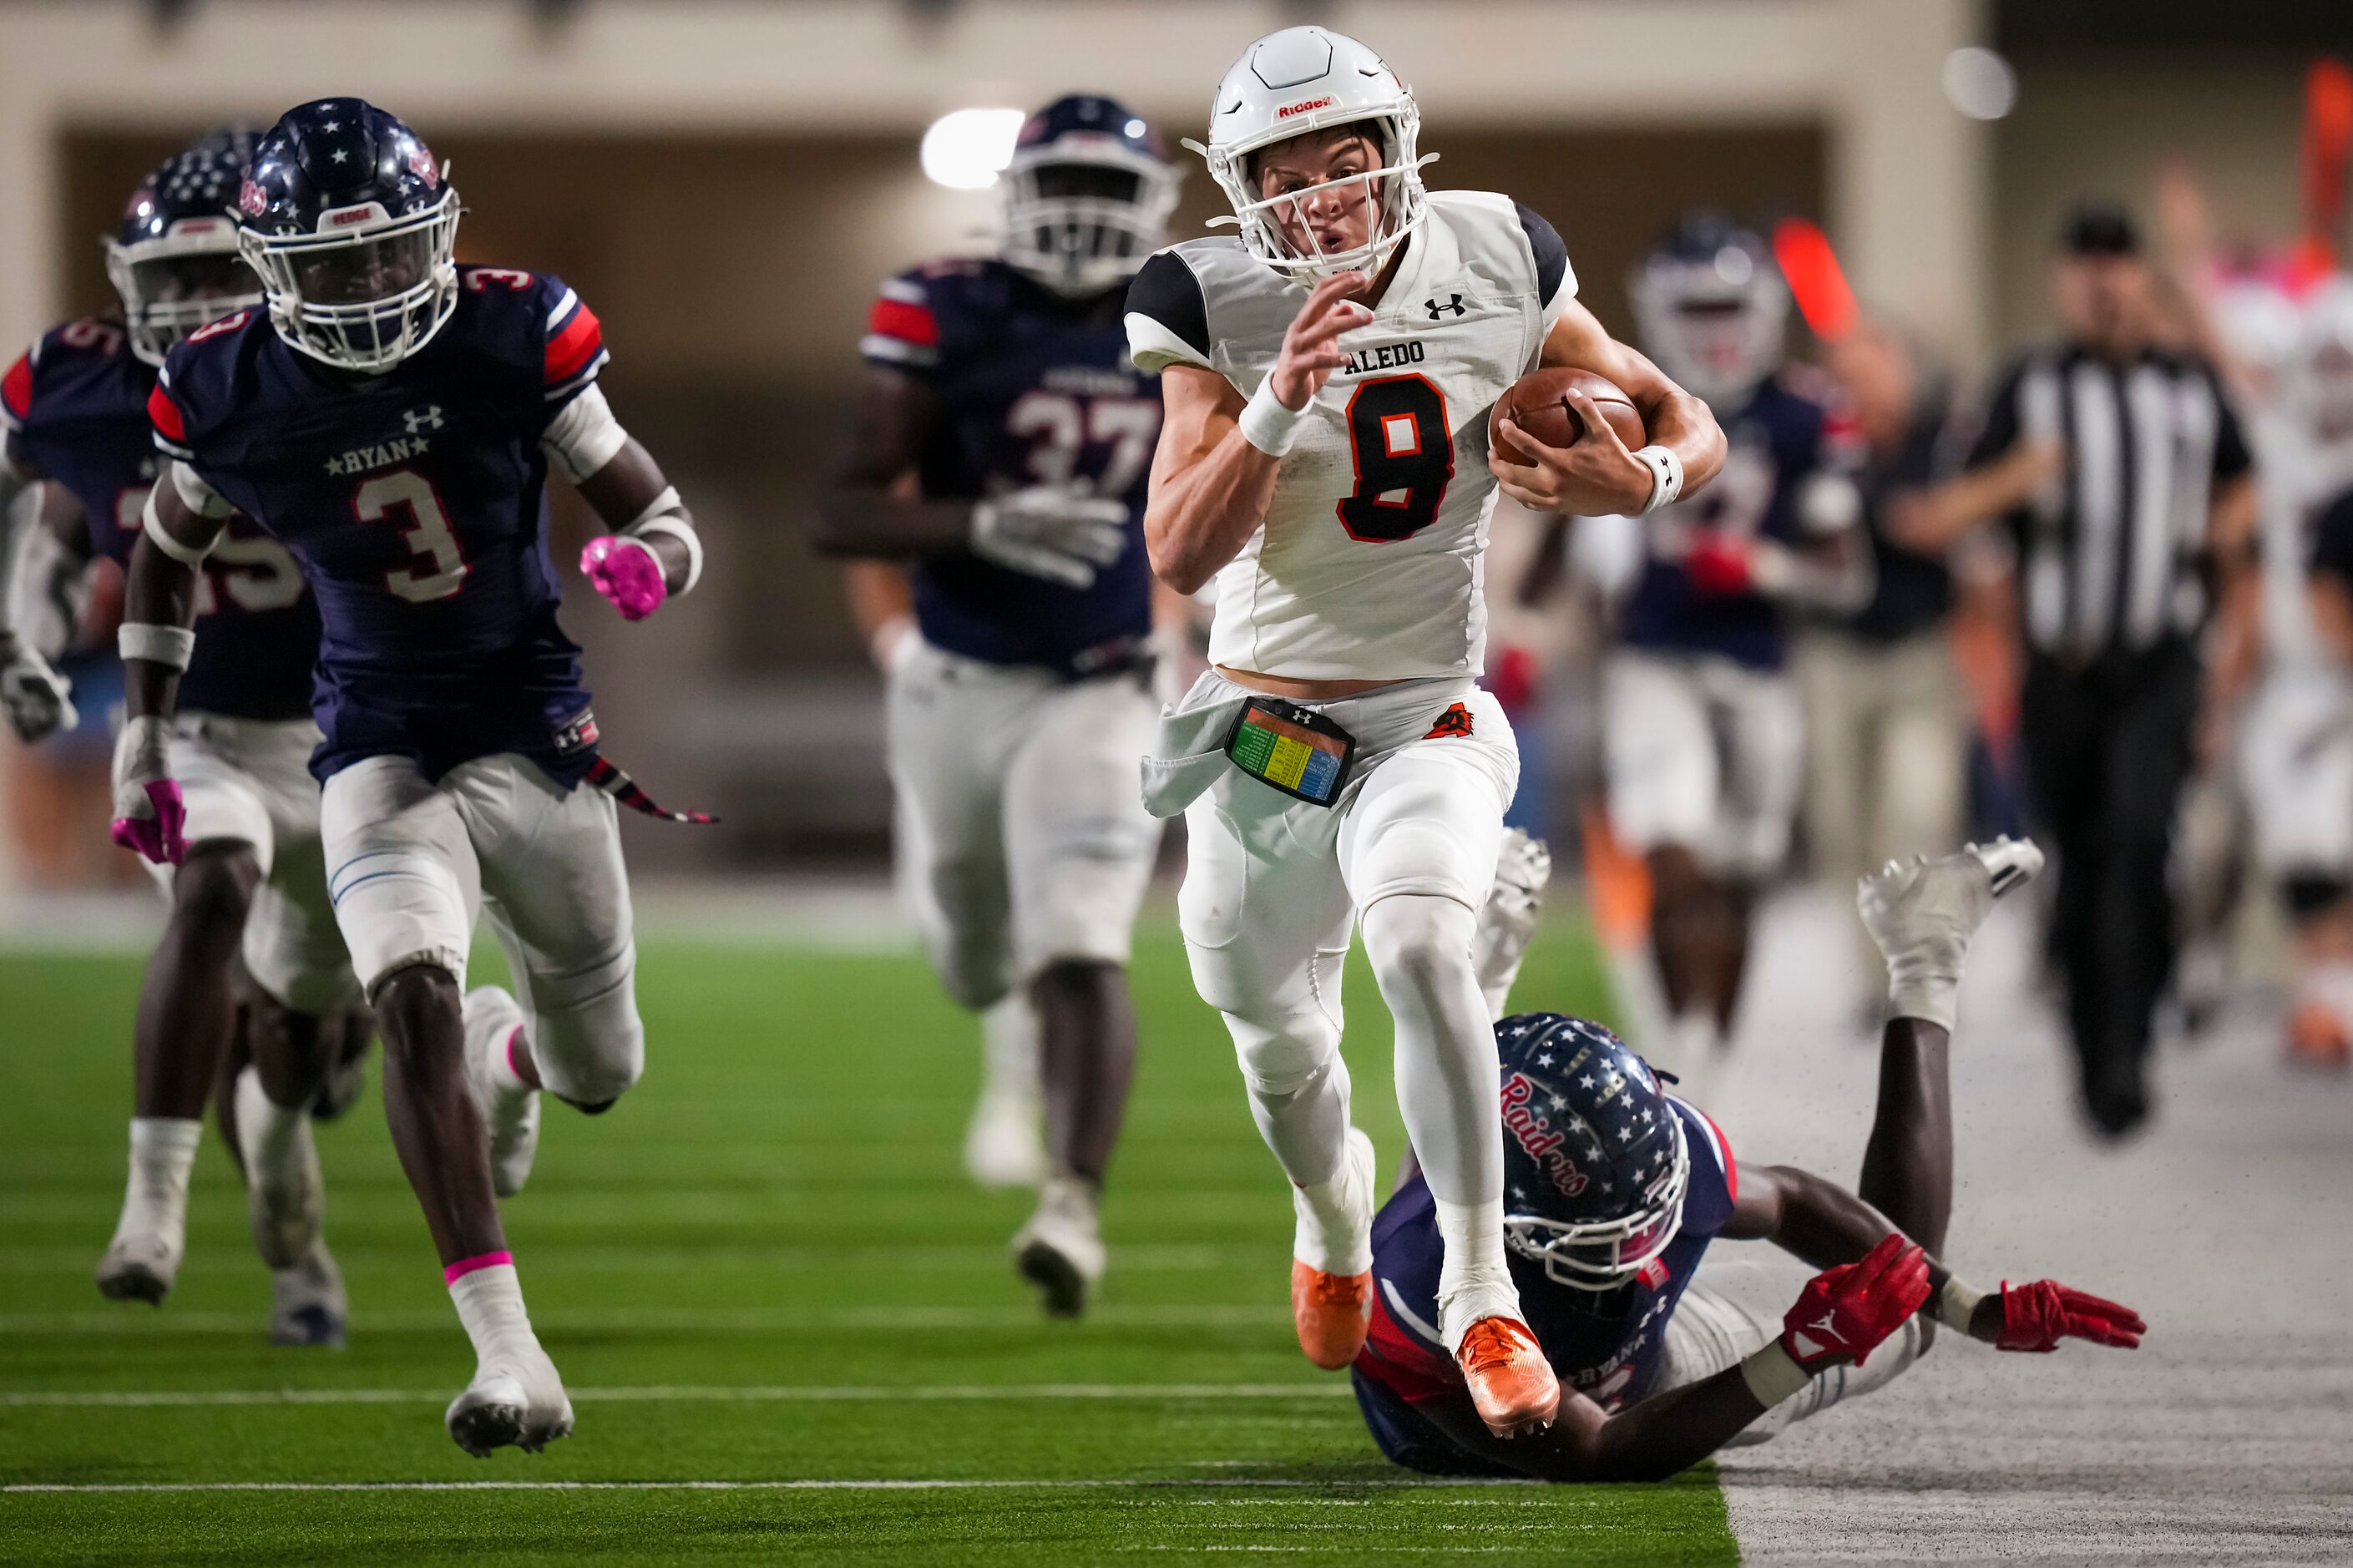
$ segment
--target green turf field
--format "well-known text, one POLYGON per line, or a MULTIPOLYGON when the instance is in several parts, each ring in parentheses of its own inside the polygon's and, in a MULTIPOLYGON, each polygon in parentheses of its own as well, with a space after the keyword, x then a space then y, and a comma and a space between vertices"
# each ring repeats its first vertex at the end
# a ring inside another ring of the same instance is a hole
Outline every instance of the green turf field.
MULTIPOLYGON (((1316 1373, 1296 1353, 1284 1305, 1290 1206, 1248 1117, 1222 1027, 1193 995, 1172 933, 1147 935, 1135 971, 1145 1043, 1132 1114, 1104 1214, 1113 1265, 1095 1315, 1079 1325, 1044 1323, 1003 1255, 1025 1203, 965 1185, 957 1157, 977 1060, 975 1026, 943 1000, 914 957, 649 944, 639 974, 650 1061, 640 1088, 597 1121, 552 1108, 531 1190, 507 1205, 508 1228, 536 1324, 575 1397, 577 1434, 542 1456, 470 1460, 445 1436, 440 1411, 473 1366, 384 1129, 375 1093, 319 1138, 329 1184, 327 1232, 351 1286, 353 1342, 344 1352, 275 1351, 263 1340, 268 1279, 252 1256, 231 1168, 208 1129, 191 1211, 188 1261, 164 1310, 103 1302, 89 1279, 120 1203, 135 959, 0 956, 0 1557, 76 1563, 762 1560, 1042 1564, 1260 1551, 1333 1563, 1503 1554, 1533 1563, 1734 1563, 1721 1496, 1704 1473, 1658 1488, 1419 1487, 1379 1459, 1340 1377, 1316 1373)), ((1390 1163, 1401 1142, 1388 1082, 1388 1025, 1361 969, 1349 991, 1358 1114, 1390 1163)), ((1519 995, 1596 1007, 1601 984, 1588 945, 1560 931, 1539 942, 1519 995)))

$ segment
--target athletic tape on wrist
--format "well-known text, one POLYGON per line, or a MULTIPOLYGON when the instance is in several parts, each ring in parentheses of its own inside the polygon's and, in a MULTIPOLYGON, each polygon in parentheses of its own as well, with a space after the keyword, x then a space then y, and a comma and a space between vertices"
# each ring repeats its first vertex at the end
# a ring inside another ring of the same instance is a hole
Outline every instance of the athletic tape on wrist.
POLYGON ((1238 426, 1247 442, 1268 455, 1282 458, 1291 450, 1307 409, 1293 410, 1282 404, 1274 393, 1271 375, 1262 380, 1238 419, 1238 426))
POLYGON ((1934 1314, 1938 1321, 1962 1332, 1968 1332, 1976 1310, 1988 1293, 1970 1287, 1957 1277, 1949 1278, 1936 1299, 1934 1314))
POLYGON ((699 581, 703 563, 702 545, 674 487, 668 487, 623 532, 623 536, 643 542, 647 535, 664 534, 680 542, 688 552, 688 564, 684 582, 677 591, 680 595, 691 592, 699 581))
POLYGON ((1778 1338, 1740 1363, 1743 1381, 1754 1396, 1768 1409, 1799 1393, 1810 1380, 1810 1374, 1798 1364, 1778 1338))
POLYGON ((164 554, 184 565, 198 569, 211 552, 219 537, 217 532, 201 547, 192 547, 173 537, 163 524, 158 511, 157 494, 159 487, 151 488, 142 515, 142 530, 146 536, 164 554))
POLYGON ((160 624, 124 622, 118 630, 118 654, 122 660, 142 659, 165 666, 174 670, 185 671, 190 662, 196 637, 191 629, 160 624))
POLYGON ((1678 500, 1683 486, 1683 468, 1679 458, 1672 449, 1661 445, 1649 445, 1630 454, 1652 470, 1652 487, 1651 494, 1641 510, 1641 515, 1646 515, 1678 500))

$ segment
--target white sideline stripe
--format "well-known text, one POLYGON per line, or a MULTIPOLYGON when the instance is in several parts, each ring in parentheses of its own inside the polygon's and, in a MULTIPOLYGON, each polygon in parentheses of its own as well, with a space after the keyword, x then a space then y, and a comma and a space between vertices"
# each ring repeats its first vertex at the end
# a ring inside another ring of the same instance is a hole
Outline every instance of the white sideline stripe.
MULTIPOLYGON (((533 1325, 541 1333, 634 1331, 749 1331, 876 1327, 906 1330, 1036 1329, 1042 1321, 1035 1307, 804 1308, 551 1310, 533 1313, 533 1325)), ((54 1313, 0 1313, 0 1334, 260 1334, 267 1323, 263 1313, 174 1310, 156 1313, 124 1310, 54 1313)), ((1181 1304, 1130 1304, 1092 1306, 1084 1321, 1098 1327, 1217 1328, 1289 1324, 1291 1314, 1283 1305, 1181 1304)), ((438 1331, 455 1328, 455 1314, 444 1308, 353 1312, 348 1323, 352 1333, 438 1331)))
MULTIPOLYGON (((1048 1400, 1134 1400, 1319 1399, 1353 1396, 1348 1383, 1297 1384, 907 1385, 653 1385, 571 1389, 575 1402, 894 1403, 1048 1400)), ((450 1397, 448 1390, 359 1389, 265 1389, 258 1390, 88 1391, 50 1390, 0 1393, 0 1407, 113 1407, 117 1408, 442 1404, 450 1397)))
POLYGON ((1263 1478, 887 1479, 850 1479, 445 1481, 399 1480, 338 1482, 250 1481, 158 1483, 0 1483, 0 1494, 87 1493, 554 1491, 702 1491, 1091 1489, 1260 1489, 1350 1491, 1437 1489, 1542 1487, 1545 1483, 1514 1479, 1398 1477, 1376 1480, 1331 1480, 1263 1478))

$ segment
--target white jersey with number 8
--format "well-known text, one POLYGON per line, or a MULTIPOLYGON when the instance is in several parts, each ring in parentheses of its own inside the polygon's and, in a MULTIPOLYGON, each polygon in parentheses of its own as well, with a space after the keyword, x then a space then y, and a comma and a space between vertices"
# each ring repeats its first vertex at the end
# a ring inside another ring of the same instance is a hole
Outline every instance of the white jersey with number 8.
MULTIPOLYGON (((1486 633, 1482 564, 1496 486, 1486 468, 1489 413, 1503 391, 1535 364, 1544 338, 1577 289, 1561 240, 1545 220, 1498 194, 1436 191, 1370 322, 1339 338, 1350 359, 1318 393, 1280 470, 1263 524, 1219 577, 1209 658, 1229 668, 1293 679, 1371 679, 1481 674, 1486 633)), ((1149 373, 1185 363, 1219 373, 1247 398, 1268 374, 1309 289, 1250 255, 1235 237, 1190 240, 1155 254, 1128 294, 1126 322, 1134 361, 1149 373)))

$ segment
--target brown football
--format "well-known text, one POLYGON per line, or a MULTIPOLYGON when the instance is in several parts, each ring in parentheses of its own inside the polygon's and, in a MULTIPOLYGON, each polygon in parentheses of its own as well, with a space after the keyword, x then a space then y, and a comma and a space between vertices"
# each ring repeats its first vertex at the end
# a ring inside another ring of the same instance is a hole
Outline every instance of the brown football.
MULTIPOLYGON (((1556 448, 1573 446, 1585 435, 1580 416, 1567 396, 1573 388, 1591 399, 1626 448, 1637 449, 1649 443, 1643 419, 1626 394, 1605 377, 1575 368, 1547 367, 1530 372, 1507 388, 1493 408, 1493 421, 1508 416, 1535 440, 1556 448)), ((1521 453, 1497 439, 1496 452, 1507 461, 1522 461, 1521 453)))

